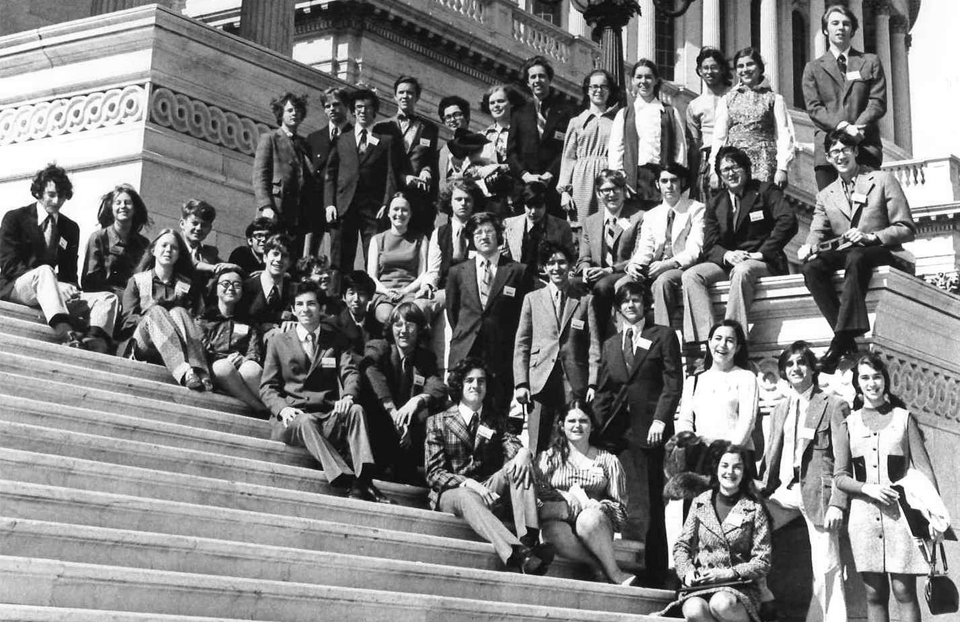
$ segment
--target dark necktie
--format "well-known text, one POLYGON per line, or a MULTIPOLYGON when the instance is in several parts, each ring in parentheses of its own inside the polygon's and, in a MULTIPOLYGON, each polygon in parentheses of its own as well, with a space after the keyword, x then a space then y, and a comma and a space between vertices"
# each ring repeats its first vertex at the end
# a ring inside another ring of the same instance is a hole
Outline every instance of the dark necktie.
POLYGON ((489 296, 492 279, 492 273, 489 260, 483 258, 480 263, 480 270, 479 295, 482 308, 486 306, 489 296))
POLYGON ((399 390, 399 394, 401 401, 406 402, 412 395, 412 375, 413 370, 412 361, 409 356, 401 358, 401 374, 399 390))
POLYGON ((55 261, 57 257, 58 230, 56 221, 53 216, 48 214, 43 223, 42 230, 44 237, 47 253, 49 259, 55 261))
POLYGON ((634 343, 633 338, 635 329, 632 327, 628 327, 625 332, 625 337, 623 349, 624 360, 628 369, 632 369, 635 360, 634 353, 634 343))
POLYGON ((464 228, 462 226, 459 232, 455 237, 454 242, 453 256, 452 257, 454 262, 460 262, 466 257, 467 251, 467 240, 464 228))
POLYGON ((468 429, 469 435, 471 439, 476 446, 476 438, 479 426, 480 414, 478 411, 475 411, 472 416, 468 425, 468 429))
POLYGON ((837 63, 839 70, 844 82, 846 82, 847 66, 847 60, 844 54, 840 54, 837 58, 837 63))
POLYGON ((273 286, 268 295, 267 299, 267 303, 269 307, 273 307, 278 304, 280 296, 277 286, 273 286))
POLYGON ((558 325, 562 322, 563 313, 565 302, 565 297, 563 292, 558 289, 555 293, 554 298, 555 312, 557 317, 558 325))
POLYGON ((367 129, 361 129, 359 137, 358 148, 359 153, 364 154, 366 150, 368 145, 367 138, 367 129))
POLYGON ((668 260, 672 258, 674 254, 673 241, 673 227, 674 225, 676 212, 671 208, 668 213, 666 228, 666 234, 662 256, 662 260, 668 260))
POLYGON ((530 225, 527 223, 528 229, 524 238, 521 253, 521 263, 530 265, 537 262, 538 251, 542 235, 542 224, 530 225))
POLYGON ((333 126, 330 131, 330 138, 331 142, 336 141, 340 134, 340 130, 337 126, 333 126))
POLYGON ((314 361, 316 353, 316 348, 315 337, 314 333, 307 333, 304 340, 304 350, 307 355, 309 360, 311 363, 314 361))

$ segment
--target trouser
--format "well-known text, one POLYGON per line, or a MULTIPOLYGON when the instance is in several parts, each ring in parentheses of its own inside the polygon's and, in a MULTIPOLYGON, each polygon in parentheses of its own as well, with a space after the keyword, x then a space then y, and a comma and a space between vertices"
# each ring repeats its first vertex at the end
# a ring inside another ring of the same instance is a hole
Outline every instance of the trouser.
POLYGON ((175 307, 168 310, 156 304, 147 310, 136 327, 133 336, 135 357, 142 360, 149 360, 157 354, 177 382, 182 382, 184 377, 191 369, 196 368, 210 375, 201 339, 202 334, 187 310, 181 307, 175 307))
POLYGON ((302 446, 319 462, 330 484, 342 484, 344 479, 356 475, 360 478, 372 479, 375 462, 370 445, 365 414, 363 408, 358 405, 352 405, 346 414, 324 413, 301 413, 286 427, 278 420, 274 421, 273 437, 291 446, 302 446), (340 452, 344 448, 348 449, 352 462, 352 470, 345 462, 340 452))
POLYGON ((440 496, 438 506, 440 510, 464 518, 473 530, 485 540, 492 544, 501 559, 505 564, 513 552, 513 546, 520 544, 519 538, 526 534, 528 529, 538 529, 537 501, 534 486, 524 488, 510 481, 505 469, 503 468, 481 483, 488 489, 502 497, 509 492, 510 506, 516 534, 510 532, 503 523, 483 501, 479 494, 464 487, 456 488, 444 491, 440 496))
POLYGON ((747 333, 748 327, 747 311, 754 300, 757 279, 772 273, 764 261, 748 259, 730 268, 729 272, 712 262, 698 264, 683 272, 681 280, 684 306, 684 342, 689 343, 697 343, 706 342, 710 329, 715 322, 709 288, 713 284, 726 279, 730 280, 730 286, 725 318, 738 321, 747 333))
POLYGON ((358 269, 365 270, 367 254, 369 248, 370 240, 381 230, 380 222, 375 218, 380 206, 374 204, 366 205, 355 205, 351 206, 338 222, 329 226, 330 244, 330 258, 331 266, 340 270, 341 274, 345 275, 354 270, 357 256, 357 242, 361 243, 362 266, 358 269))
POLYGON ((680 295, 683 271, 679 269, 671 269, 659 275, 650 285, 653 300, 654 324, 671 327, 671 315, 681 302, 680 295))
MULTIPOLYGON (((589 287, 593 296, 593 301, 601 342, 609 336, 616 332, 616 324, 613 303, 618 283, 626 274, 622 271, 616 271, 599 279, 589 287)), ((585 283, 580 277, 575 277, 574 281, 575 287, 585 283)))
POLYGON ((666 580, 668 571, 668 557, 665 516, 665 504, 663 498, 664 476, 663 466, 665 454, 664 446, 654 447, 642 447, 637 440, 631 438, 628 449, 619 455, 626 476, 628 497, 627 518, 622 530, 623 538, 644 542, 644 563, 648 577, 652 579, 666 580))
POLYGON ((58 280, 52 267, 48 265, 42 265, 21 275, 15 282, 9 297, 11 302, 32 306, 39 306, 48 323, 58 317, 66 321, 67 316, 76 318, 80 310, 89 309, 89 326, 102 329, 107 336, 112 336, 115 328, 119 302, 115 294, 108 292, 81 292, 79 301, 66 301, 60 291, 58 280))
POLYGON ((534 456, 548 448, 552 439, 556 434, 556 423, 558 415, 562 416, 564 406, 576 398, 583 399, 585 391, 580 391, 575 394, 563 371, 562 365, 558 362, 555 366, 543 388, 540 392, 532 396, 532 403, 528 421, 528 429, 529 449, 534 456))

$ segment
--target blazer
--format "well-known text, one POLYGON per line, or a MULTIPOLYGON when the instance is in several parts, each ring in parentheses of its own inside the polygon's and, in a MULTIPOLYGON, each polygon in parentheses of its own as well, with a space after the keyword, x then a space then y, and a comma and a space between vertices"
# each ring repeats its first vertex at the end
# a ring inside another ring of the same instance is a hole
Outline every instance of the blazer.
POLYGON ((274 415, 278 415, 287 406, 310 412, 328 413, 341 396, 350 395, 357 399, 360 394, 360 375, 352 353, 345 341, 332 325, 323 320, 320 325, 316 356, 312 362, 303 350, 296 329, 274 335, 267 344, 260 390, 260 398, 274 415))
MULTIPOLYGON (((677 213, 675 217, 674 230, 678 220, 681 227, 679 233, 670 232, 674 258, 680 265, 680 269, 686 269, 697 263, 700 259, 703 247, 703 221, 705 204, 683 197, 679 202, 688 204, 685 214, 677 213)), ((667 222, 671 207, 665 203, 661 204, 644 214, 637 243, 631 262, 648 267, 653 261, 662 260, 667 234, 667 222)))
POLYGON ((42 265, 49 265, 56 270, 58 281, 65 283, 78 284, 77 270, 79 241, 79 226, 61 212, 58 216, 57 229, 59 237, 55 261, 47 257, 47 250, 44 235, 38 223, 37 203, 34 203, 7 212, 0 223, 0 299, 8 300, 16 279, 24 274, 42 265))
POLYGON ((506 462, 513 458, 522 447, 521 441, 514 435, 506 431, 504 419, 491 412, 491 407, 485 406, 481 412, 480 424, 492 431, 488 438, 479 434, 472 437, 459 411, 458 405, 454 405, 445 411, 432 416, 427 420, 425 447, 425 476, 429 487, 431 507, 437 509, 440 496, 444 491, 459 487, 464 480, 468 478, 483 482, 502 468, 506 462))
POLYGON ((840 73, 835 56, 829 49, 816 60, 808 62, 804 69, 802 79, 802 90, 807 112, 814 124, 815 166, 829 166, 825 152, 824 142, 826 135, 842 122, 864 126, 864 137, 859 147, 873 156, 878 164, 882 161, 882 147, 878 122, 887 112, 886 81, 883 66, 875 54, 867 54, 851 48, 847 60, 847 77, 857 76, 846 80, 840 73))
POLYGON ((127 241, 122 241, 112 226, 94 231, 88 240, 84 265, 82 270, 81 285, 83 290, 89 292, 104 291, 121 295, 126 286, 128 280, 134 273, 151 241, 139 233, 131 233, 127 241))
POLYGON ((382 206, 387 206, 399 186, 399 175, 402 169, 402 144, 398 145, 393 134, 375 126, 369 133, 367 148, 362 156, 359 152, 354 129, 340 136, 331 149, 325 172, 324 200, 326 204, 335 206, 341 219, 354 205, 375 212, 382 206))
MULTIPOLYGON (((306 137, 306 141, 313 166, 314 175, 318 181, 316 205, 322 208, 329 204, 324 198, 324 187, 325 171, 334 142, 330 138, 330 127, 329 123, 316 131, 311 133, 306 137)), ((317 227, 322 226, 325 219, 324 209, 319 209, 306 225, 315 231, 317 227)), ((344 133, 349 133, 353 131, 353 123, 347 123, 342 131, 344 133)))
POLYGON ((263 258, 258 258, 247 244, 244 244, 235 248, 231 253, 227 261, 240 267, 249 275, 264 270, 263 258))
POLYGON ((899 183, 891 173, 861 166, 854 182, 854 190, 848 203, 840 177, 817 194, 817 200, 806 244, 815 245, 826 239, 838 237, 856 225, 863 232, 876 234, 882 245, 889 248, 895 255, 913 264, 913 255, 901 247, 903 243, 913 241, 916 235, 916 226, 912 218, 910 207, 899 183))
POLYGON ((255 154, 252 181, 258 209, 272 208, 277 214, 277 219, 290 227, 297 227, 306 220, 314 217, 314 213, 321 207, 316 201, 319 182, 309 158, 309 148, 303 138, 298 136, 292 138, 281 128, 261 135, 255 154))
POLYGON ((476 262, 471 259, 454 266, 449 271, 446 286, 446 304, 448 321, 452 329, 452 336, 449 348, 449 361, 458 361, 468 356, 476 343, 480 344, 480 355, 492 369, 502 370, 508 373, 512 370, 511 360, 523 298, 530 288, 526 267, 505 257, 501 254, 486 306, 481 306, 476 262))
MULTIPOLYGON (((580 254, 576 267, 576 271, 580 272, 589 267, 601 267, 603 263, 604 251, 605 208, 587 218, 583 225, 580 243, 580 254)), ((615 262, 613 267, 615 272, 623 272, 636 246, 636 241, 645 213, 634 205, 624 205, 619 217, 629 219, 631 226, 625 230, 621 229, 616 234, 613 251, 615 262)))
POLYGON ((550 287, 543 287, 527 294, 524 298, 516 337, 513 364, 515 387, 528 386, 532 394, 536 395, 542 391, 558 363, 576 395, 585 395, 589 386, 596 386, 600 361, 600 344, 597 320, 591 295, 573 287, 569 287, 561 319, 557 321, 550 287))
POLYGON ((729 192, 725 190, 717 192, 710 201, 704 214, 704 260, 713 262, 726 269, 723 256, 729 250, 743 250, 749 252, 760 252, 774 274, 786 274, 788 269, 784 248, 798 230, 798 222, 794 211, 787 201, 782 191, 774 184, 751 179, 747 183, 742 196, 736 222, 733 222, 732 213, 733 208, 729 192))
POLYGON ((333 324, 346 340, 351 351, 358 356, 363 356, 366 344, 370 339, 383 339, 383 326, 376 320, 373 311, 368 311, 361 326, 357 325, 348 308, 343 308, 333 319, 333 324))
MULTIPOLYGON (((568 249, 572 255, 575 251, 572 230, 569 223, 565 220, 546 213, 542 241, 548 241, 568 249)), ((524 233, 527 220, 526 215, 520 215, 504 219, 504 230, 505 246, 510 257, 517 261, 521 261, 522 254, 524 233)))
POLYGON ((531 98, 527 104, 513 112, 507 140, 507 162, 514 176, 519 179, 525 171, 536 174, 547 172, 553 173, 552 187, 557 184, 567 126, 573 115, 573 109, 562 101, 561 95, 552 91, 544 101, 546 123, 542 137, 538 132, 536 106, 531 98))
POLYGON ((640 335, 649 342, 648 347, 638 349, 635 354, 634 367, 638 368, 626 391, 626 417, 614 411, 616 396, 630 378, 631 370, 627 367, 622 345, 623 333, 618 332, 603 343, 597 393, 594 403, 594 411, 600 427, 613 417, 620 417, 608 426, 606 437, 610 439, 630 438, 638 447, 647 447, 646 438, 653 420, 665 423, 664 438, 672 437, 674 416, 681 397, 683 382, 679 341, 674 331, 667 327, 646 323, 640 335))
POLYGON ((439 374, 436 357, 431 350, 421 347, 416 348, 412 355, 412 375, 408 382, 403 379, 399 347, 382 339, 367 342, 360 369, 374 395, 380 402, 391 401, 399 408, 411 398, 418 395, 426 395, 426 407, 431 410, 441 407, 446 397, 446 388, 439 374), (410 383, 404 387, 405 381, 410 383))
POLYGON ((411 137, 410 147, 406 147, 399 120, 395 116, 375 125, 374 130, 394 133, 404 155, 405 173, 410 175, 419 176, 425 168, 431 170, 432 189, 436 188, 438 177, 439 130, 435 124, 418 115, 417 117, 418 123, 411 137))
POLYGON ((291 282, 286 278, 278 288, 280 294, 277 302, 271 305, 268 301, 262 287, 260 274, 247 278, 243 283, 242 296, 237 310, 252 323, 257 325, 272 324, 278 324, 283 321, 284 313, 290 310, 293 300, 291 294, 291 282))
MULTIPOLYGON (((831 505, 846 511, 848 505, 848 496, 834 485, 834 478, 841 473, 835 468, 834 439, 846 433, 843 423, 850 411, 846 401, 823 392, 819 387, 814 387, 806 412, 801 414, 802 422, 798 427, 797 442, 803 447, 800 469, 801 496, 805 511, 813 524, 822 528, 825 511, 831 505)), ((772 424, 766 444, 766 450, 760 465, 761 493, 769 497, 782 483, 779 476, 784 442, 784 425, 792 400, 785 398, 774 408, 772 424)))

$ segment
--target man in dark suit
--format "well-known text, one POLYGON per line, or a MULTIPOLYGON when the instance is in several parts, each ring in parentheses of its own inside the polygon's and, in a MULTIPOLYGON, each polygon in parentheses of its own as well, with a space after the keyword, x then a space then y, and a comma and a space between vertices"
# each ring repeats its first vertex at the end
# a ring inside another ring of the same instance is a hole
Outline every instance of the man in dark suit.
POLYGON ((78 287, 78 270, 79 226, 60 212, 63 204, 73 196, 73 186, 64 169, 52 164, 35 174, 30 191, 36 201, 26 206, 6 212, 0 225, 0 299, 30 306, 39 306, 62 344, 107 353, 116 322, 118 300, 115 294, 107 292, 81 292, 78 287), (79 316, 87 312, 89 317, 85 327, 79 316))
POLYGON ((544 267, 549 280, 547 286, 527 294, 524 298, 515 344, 513 362, 516 402, 533 406, 528 422, 529 446, 535 455, 548 446, 557 413, 574 399, 592 403, 600 364, 600 340, 592 297, 578 288, 569 287, 573 253, 569 248, 545 240, 540 247, 540 262, 544 267))
MULTIPOLYGON (((327 205, 323 197, 325 169, 333 146, 339 136, 352 131, 353 126, 350 122, 347 111, 350 105, 350 96, 347 90, 341 87, 330 87, 321 91, 320 100, 328 121, 326 125, 308 135, 306 139, 313 165, 314 175, 319 182, 317 186, 318 196, 316 202, 317 207, 327 205)), ((325 222, 325 210, 317 208, 308 214, 304 224, 308 234, 312 234, 310 253, 314 253, 319 245, 325 222)))
POLYGON ((562 246, 573 255, 574 249, 573 234, 569 223, 564 219, 548 215, 546 201, 547 187, 542 182, 530 182, 525 184, 519 196, 519 201, 523 206, 524 214, 508 218, 504 221, 506 249, 511 258, 524 264, 530 269, 532 275, 538 275, 541 270, 539 250, 542 242, 549 242, 562 246))
POLYGON ((458 362, 449 373, 450 396, 455 405, 428 420, 425 449, 426 478, 430 489, 431 507, 463 518, 477 534, 494 546, 496 553, 508 568, 515 568, 526 574, 545 574, 554 556, 552 544, 539 544, 539 527, 536 492, 533 483, 533 461, 530 453, 514 435, 504 429, 504 416, 487 402, 488 366, 480 359, 469 357, 458 362), (515 530, 512 534, 492 511, 507 504, 500 499, 509 499, 515 530))
POLYGON ((394 82, 394 95, 398 110, 396 116, 378 124, 378 128, 393 133, 403 152, 403 162, 402 185, 413 210, 410 228, 422 234, 427 234, 433 227, 436 212, 433 206, 437 194, 439 137, 439 131, 436 125, 417 114, 416 109, 421 93, 421 86, 417 78, 403 75, 394 82))
POLYGON ((372 90, 362 89, 352 94, 351 104, 356 122, 353 131, 340 135, 330 153, 325 173, 324 200, 326 204, 325 214, 331 237, 331 265, 344 273, 355 269, 357 242, 361 241, 364 266, 370 240, 379 231, 389 203, 399 186, 399 176, 402 172, 402 144, 395 140, 395 134, 374 127, 380 104, 378 96, 372 90))
POLYGON ((624 537, 644 542, 645 583, 650 586, 661 586, 666 578, 668 562, 663 495, 664 477, 663 471, 664 453, 663 443, 673 435, 673 421, 682 391, 682 374, 679 341, 671 328, 645 323, 643 285, 628 281, 617 291, 615 305, 622 318, 622 331, 604 341, 597 393, 594 408, 605 442, 626 449, 620 456, 628 481, 629 517, 622 532, 624 537))
POLYGON ((807 288, 834 332, 830 348, 821 361, 821 371, 832 374, 843 355, 857 351, 855 338, 867 332, 870 328, 865 299, 873 268, 883 265, 895 265, 913 272, 913 256, 901 246, 916 237, 916 229, 907 200, 894 174, 860 165, 857 160, 858 150, 855 139, 844 131, 835 131, 827 137, 828 157, 840 177, 819 193, 807 240, 798 250, 798 259, 805 261, 802 270, 807 288), (842 292, 838 297, 832 281, 833 271, 844 269, 842 292), (840 246, 820 251, 819 245, 826 240, 835 240, 840 246))
POLYGON ((827 622, 845 622, 847 618, 839 542, 839 533, 848 504, 848 496, 833 484, 836 475, 834 450, 835 440, 846 433, 843 423, 850 409, 844 400, 821 391, 817 381, 817 359, 806 342, 798 341, 783 350, 778 361, 780 376, 792 385, 792 393, 778 404, 773 413, 771 427, 760 469, 761 494, 768 499, 767 506, 773 518, 775 530, 801 515, 806 521, 813 567, 813 597, 808 618, 827 622))
POLYGON ((825 136, 835 130, 843 131, 860 141, 859 162, 879 169, 882 162, 882 146, 878 122, 887 111, 886 81, 883 67, 877 55, 862 52, 851 47, 851 40, 859 25, 858 18, 851 9, 843 5, 835 4, 827 8, 821 18, 821 28, 829 44, 829 49, 820 57, 805 66, 802 79, 802 89, 807 111, 814 125, 815 173, 818 189, 822 190, 836 179, 836 172, 827 159, 824 147, 825 136))
POLYGON ((247 227, 245 231, 246 245, 239 246, 232 251, 227 262, 240 267, 248 275, 264 269, 264 244, 270 237, 278 232, 277 224, 274 220, 262 217, 257 217, 247 227))
POLYGON ((543 182, 548 187, 548 210, 555 215, 561 215, 558 195, 556 189, 567 126, 573 114, 572 108, 564 102, 561 95, 551 90, 551 84, 554 78, 554 70, 551 63, 543 56, 536 56, 527 60, 521 69, 521 74, 533 100, 513 113, 507 141, 507 161, 514 176, 526 183, 533 181, 543 182))
POLYGON ((285 321, 292 321, 293 317, 290 313, 292 291, 288 273, 291 261, 290 254, 291 240, 287 235, 277 234, 268 239, 264 244, 264 269, 258 274, 248 277, 244 282, 242 295, 239 307, 247 319, 258 326, 265 340, 269 340, 285 321))
POLYGON ((684 307, 684 340, 688 343, 705 343, 711 327, 715 322, 709 287, 722 280, 729 279, 730 287, 725 318, 738 321, 746 333, 748 329, 747 312, 754 298, 756 283, 761 276, 787 274, 787 260, 783 249, 798 230, 796 215, 777 185, 751 179, 750 159, 743 151, 735 147, 722 147, 716 160, 717 173, 727 190, 715 193, 705 211, 703 222, 703 262, 684 271, 681 278, 684 307))
POLYGON ((347 341, 352 352, 359 356, 364 354, 366 345, 371 339, 383 339, 383 328, 369 309, 369 304, 375 292, 375 285, 371 278, 365 271, 357 270, 343 276, 341 287, 344 307, 334 320, 334 324, 347 341))
POLYGON ((260 390, 261 399, 275 417, 273 437, 293 446, 303 446, 321 465, 331 485, 342 485, 352 480, 349 497, 385 503, 391 503, 373 484, 373 473, 376 467, 368 436, 366 418, 362 407, 355 404, 360 392, 360 375, 352 353, 335 328, 324 320, 320 310, 318 286, 311 282, 300 283, 293 306, 298 322, 297 327, 268 341, 260 390), (348 467, 339 451, 348 448, 353 468, 348 467))
POLYGON ((526 267, 502 255, 499 249, 503 242, 502 222, 494 215, 482 212, 472 216, 467 227, 467 237, 473 241, 477 256, 450 269, 446 290, 446 311, 452 334, 449 352, 449 363, 451 367, 468 356, 476 356, 485 361, 491 370, 489 381, 493 405, 499 412, 506 412, 513 388, 512 360, 522 301, 530 286, 526 267))

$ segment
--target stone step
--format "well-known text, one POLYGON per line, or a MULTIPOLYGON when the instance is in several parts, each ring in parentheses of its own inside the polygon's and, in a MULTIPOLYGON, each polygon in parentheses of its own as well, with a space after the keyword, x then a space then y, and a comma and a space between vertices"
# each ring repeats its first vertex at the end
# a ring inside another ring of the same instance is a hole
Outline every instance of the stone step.
MULTIPOLYGON (((153 613, 147 614, 135 612, 111 611, 95 609, 67 608, 0 604, 0 622, 236 622, 226 618, 199 617, 195 616, 164 615, 153 613)), ((259 622, 268 622, 264 620, 259 622)))
POLYGON ((624 622, 657 619, 652 616, 482 601, 473 599, 294 583, 120 567, 5 556, 0 558, 0 601, 17 605, 51 606, 73 608, 95 606, 106 609, 180 615, 214 616, 243 619, 269 619, 284 622, 314 622, 318 617, 318 608, 322 608, 321 618, 331 620, 363 620, 367 622, 396 622, 400 620, 440 620, 456 622, 491 622, 495 620, 532 621, 564 619, 573 622, 624 622))
POLYGON ((7 555, 85 563, 268 580, 282 577, 284 581, 342 587, 362 587, 373 585, 384 591, 454 597, 466 596, 476 600, 626 613, 650 613, 662 609, 672 596, 671 592, 545 577, 526 576, 512 573, 446 566, 241 543, 218 540, 59 524, 50 522, 0 518, 0 548, 7 555))
POLYGON ((48 343, 52 345, 56 345, 58 341, 57 337, 53 330, 44 324, 32 319, 16 316, 7 316, 0 314, 0 330, 3 334, 15 336, 48 343))
MULTIPOLYGON (((0 318, 15 318, 33 323, 45 328, 49 328, 45 320, 39 307, 33 307, 5 301, 0 301, 0 318)), ((49 330, 52 334, 52 329, 49 330)))

